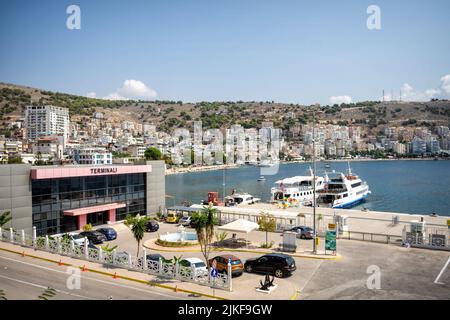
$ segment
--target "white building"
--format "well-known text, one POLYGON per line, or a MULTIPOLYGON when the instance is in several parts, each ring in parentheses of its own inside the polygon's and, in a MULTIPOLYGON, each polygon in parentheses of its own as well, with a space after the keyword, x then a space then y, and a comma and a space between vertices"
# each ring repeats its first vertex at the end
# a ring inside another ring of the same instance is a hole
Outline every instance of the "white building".
POLYGON ((25 126, 27 134, 27 138, 31 140, 36 140, 43 135, 47 136, 50 135, 60 135, 64 137, 64 146, 68 139, 70 130, 69 111, 68 109, 54 106, 46 105, 48 106, 27 106, 25 113, 25 126))
POLYGON ((104 148, 96 147, 90 147, 86 148, 82 148, 74 151, 74 160, 79 164, 99 165, 106 164, 112 164, 112 153, 108 151, 104 148))
POLYGON ((63 158, 64 148, 62 144, 62 137, 52 136, 48 136, 50 137, 44 137, 40 138, 34 143, 32 148, 33 152, 33 154, 37 155, 38 154, 42 155, 45 154, 52 155, 50 156, 57 159, 61 159, 63 158))

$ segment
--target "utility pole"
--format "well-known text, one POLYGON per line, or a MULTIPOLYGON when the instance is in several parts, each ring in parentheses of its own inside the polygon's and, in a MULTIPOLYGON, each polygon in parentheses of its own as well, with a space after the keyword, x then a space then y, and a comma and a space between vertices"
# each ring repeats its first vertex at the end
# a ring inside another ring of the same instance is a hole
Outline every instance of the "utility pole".
POLYGON ((314 231, 313 238, 313 253, 315 254, 317 253, 316 242, 316 163, 315 159, 316 155, 315 140, 316 140, 315 129, 315 109, 313 109, 313 233, 314 231))

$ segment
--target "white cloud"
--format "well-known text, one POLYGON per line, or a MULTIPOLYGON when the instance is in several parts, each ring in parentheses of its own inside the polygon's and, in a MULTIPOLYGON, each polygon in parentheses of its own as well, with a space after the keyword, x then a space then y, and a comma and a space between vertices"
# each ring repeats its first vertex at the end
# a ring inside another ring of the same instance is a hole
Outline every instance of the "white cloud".
POLYGON ((86 96, 86 97, 91 98, 97 98, 97 96, 96 92, 89 92, 86 96))
POLYGON ((423 92, 417 91, 410 85, 406 82, 401 88, 402 100, 407 101, 428 101, 433 98, 437 96, 441 93, 439 89, 428 89, 423 92))
POLYGON ((151 98, 155 98, 157 95, 156 91, 146 85, 142 82, 138 80, 125 80, 122 87, 117 91, 117 92, 126 97, 133 98, 145 98, 149 99, 151 98))
POLYGON ((442 83, 441 86, 442 90, 443 90, 448 94, 450 94, 450 74, 444 76, 440 79, 442 83))
POLYGON ((128 100, 128 99, 124 97, 117 93, 112 93, 104 97, 103 98, 103 99, 108 100, 128 100))
POLYGON ((345 103, 347 104, 352 102, 352 98, 349 96, 346 95, 342 96, 331 96, 329 99, 331 104, 336 104, 341 105, 339 104, 345 103))
POLYGON ((112 100, 118 100, 139 99, 154 99, 157 95, 156 91, 149 87, 144 83, 142 81, 130 79, 124 81, 123 85, 114 92, 104 97, 103 99, 112 100))

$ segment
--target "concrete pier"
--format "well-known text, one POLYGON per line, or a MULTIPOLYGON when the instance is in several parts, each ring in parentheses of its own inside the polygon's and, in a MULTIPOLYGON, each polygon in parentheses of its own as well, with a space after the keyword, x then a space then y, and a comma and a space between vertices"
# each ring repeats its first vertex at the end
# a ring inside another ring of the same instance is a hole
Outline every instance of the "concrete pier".
MULTIPOLYGON (((347 228, 349 232, 356 232, 398 236, 402 236, 402 230, 407 226, 414 222, 419 222, 423 219, 427 228, 439 230, 445 233, 448 229, 447 220, 450 220, 450 216, 439 216, 421 215, 390 212, 369 211, 346 209, 337 209, 318 207, 316 209, 316 225, 319 232, 325 230, 328 223, 332 223, 334 220, 333 215, 346 217, 347 223, 347 228), (398 215, 398 223, 393 225, 393 217, 398 215)), ((241 218, 247 219, 251 221, 256 221, 256 217, 262 212, 271 214, 277 218, 277 224, 294 225, 302 225, 313 226, 313 208, 301 206, 283 209, 278 207, 274 204, 266 203, 257 203, 252 205, 244 205, 233 207, 215 207, 222 213, 221 216, 231 220, 241 218)), ((193 205, 201 209, 201 205, 193 205)))

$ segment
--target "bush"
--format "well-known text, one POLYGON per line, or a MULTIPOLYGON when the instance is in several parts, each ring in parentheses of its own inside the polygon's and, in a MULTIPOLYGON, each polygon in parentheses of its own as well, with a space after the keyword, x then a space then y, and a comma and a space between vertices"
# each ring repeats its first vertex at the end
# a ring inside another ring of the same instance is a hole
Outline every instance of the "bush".
POLYGON ((269 242, 271 243, 265 243, 260 246, 262 248, 270 248, 274 245, 274 241, 269 242))
POLYGON ((84 225, 82 229, 84 230, 82 231, 91 231, 93 227, 92 228, 92 224, 87 224, 85 225, 84 225))

